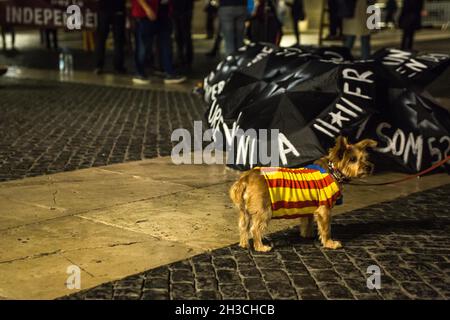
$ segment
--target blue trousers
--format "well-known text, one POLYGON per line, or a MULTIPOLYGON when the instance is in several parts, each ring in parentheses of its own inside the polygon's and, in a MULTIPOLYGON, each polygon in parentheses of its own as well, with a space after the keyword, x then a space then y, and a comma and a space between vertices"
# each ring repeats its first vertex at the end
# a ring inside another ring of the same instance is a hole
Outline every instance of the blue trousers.
MULTIPOLYGON (((360 37, 361 41, 361 58, 365 60, 370 58, 371 52, 370 35, 365 35, 367 36, 362 36, 360 37)), ((352 35, 345 35, 344 46, 350 49, 350 51, 353 47, 356 39, 356 36, 352 35)))
POLYGON ((225 53, 227 56, 231 54, 244 45, 245 27, 245 22, 247 15, 247 8, 244 6, 226 6, 222 7, 219 7, 218 15, 219 15, 220 26, 222 35, 225 42, 225 53))
POLYGON ((135 61, 137 74, 142 77, 146 77, 145 64, 147 55, 150 49, 152 51, 152 46, 155 35, 158 38, 159 54, 164 72, 169 75, 173 75, 174 71, 172 61, 172 49, 171 36, 172 28, 170 18, 163 18, 155 21, 151 21, 147 18, 140 18, 136 20, 135 39, 135 61))

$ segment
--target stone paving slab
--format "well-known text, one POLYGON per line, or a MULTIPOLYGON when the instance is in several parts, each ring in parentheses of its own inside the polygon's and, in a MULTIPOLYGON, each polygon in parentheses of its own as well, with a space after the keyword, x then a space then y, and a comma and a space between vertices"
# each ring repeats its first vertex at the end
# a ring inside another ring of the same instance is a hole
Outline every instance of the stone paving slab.
MULTIPOLYGON (((238 241, 237 214, 228 197, 228 190, 238 173, 219 165, 173 165, 169 156, 140 161, 86 169, 0 183, 0 270, 3 276, 0 280, 0 295, 10 298, 53 298, 66 295, 68 291, 56 276, 54 282, 48 280, 57 269, 67 278, 66 269, 72 263, 80 266, 88 275, 83 282, 83 289, 187 258, 199 253, 228 246, 238 241), (24 275, 15 273, 15 265, 35 280, 20 287, 24 275), (46 263, 51 263, 48 273, 44 270, 46 263)), ((411 193, 435 187, 450 182, 446 174, 436 174, 393 186, 377 187, 350 185, 346 187, 345 204, 334 212, 338 214, 411 193)), ((296 220, 280 220, 271 222, 269 232, 276 232, 297 224, 296 220)), ((402 174, 385 174, 371 177, 368 182, 384 181, 399 178, 402 174)))
POLYGON ((181 128, 192 130, 194 120, 202 120, 204 112, 204 106, 196 96, 185 92, 161 90, 145 90, 40 80, 29 80, 9 78, 1 78, 0 83, 0 108, 2 112, 0 119, 0 181, 4 181, 27 177, 93 167, 170 155, 172 145, 170 137, 174 129, 181 128))
POLYGON ((12 248, 2 248, 0 255, 4 259, 0 263, 0 294, 9 299, 50 299, 60 295, 66 294, 68 290, 65 284, 69 276, 66 269, 72 265, 80 267, 83 286, 95 286, 99 283, 122 277, 131 271, 140 272, 152 265, 156 267, 164 262, 169 263, 183 256, 202 252, 179 243, 159 240, 149 236, 145 237, 132 231, 120 230, 112 226, 104 225, 76 217, 68 217, 61 221, 17 229, 2 233, 2 238, 6 244, 15 246, 12 248), (32 256, 29 252, 40 252, 32 256))
MULTIPOLYGON (((218 166, 196 166, 191 171, 189 166, 172 166, 172 176, 167 174, 167 181, 155 174, 156 179, 143 175, 139 175, 137 167, 142 166, 148 174, 162 172, 171 159, 166 157, 163 161, 158 158, 141 162, 133 162, 99 168, 93 168, 0 183, 0 235, 2 239, 0 246, 0 296, 17 299, 32 298, 53 298, 66 294, 68 290, 60 279, 67 279, 66 268, 72 264, 79 265, 88 276, 83 278, 83 286, 89 287, 167 263, 205 251, 184 240, 167 238, 156 232, 144 232, 139 229, 139 225, 151 220, 159 207, 147 205, 147 201, 153 198, 157 202, 171 195, 185 193, 219 183, 223 184, 235 178, 235 173, 218 166), (96 217, 97 212, 118 213, 122 217, 117 221, 106 221, 96 217), (143 212, 145 217, 138 221, 135 212, 143 212), (31 279, 26 286, 19 285, 27 276, 31 279), (59 276, 49 280, 56 270, 60 270, 59 276), (203 178, 198 175, 199 171, 203 172, 203 178), (46 263, 51 263, 46 272, 46 263), (200 178, 202 183, 194 183, 200 178), (15 271, 21 269, 20 275, 15 271)), ((169 217, 174 205, 164 213, 169 217)), ((177 225, 176 216, 172 215, 172 223, 177 225)))
POLYGON ((450 203, 448 199, 450 184, 349 212, 334 219, 332 227, 333 237, 343 241, 344 248, 337 250, 322 249, 317 240, 300 239, 297 228, 291 228, 269 235, 265 240, 275 247, 270 253, 259 253, 233 245, 141 273, 68 296, 62 299, 349 299, 450 299, 450 203), (370 264, 381 268, 381 288, 371 290, 366 286, 367 268, 370 264))
POLYGON ((192 189, 191 187, 181 184, 154 180, 138 176, 128 175, 121 175, 114 172, 97 168, 93 168, 85 170, 80 170, 66 174, 59 174, 36 177, 32 179, 23 179, 0 184, 0 198, 2 218, 1 230, 48 220, 102 208, 109 208, 118 205, 192 189))

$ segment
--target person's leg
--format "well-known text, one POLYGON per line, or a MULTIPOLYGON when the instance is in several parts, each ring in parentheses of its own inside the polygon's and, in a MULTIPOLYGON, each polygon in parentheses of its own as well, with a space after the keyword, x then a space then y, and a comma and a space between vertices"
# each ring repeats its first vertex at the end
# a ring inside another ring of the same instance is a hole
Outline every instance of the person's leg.
POLYGON ((370 39, 370 35, 364 35, 366 36, 361 36, 361 58, 365 60, 369 59, 371 54, 371 48, 370 39))
POLYGON ((211 40, 214 36, 214 23, 216 14, 215 13, 213 9, 209 8, 207 9, 206 28, 207 38, 211 40))
POLYGON ((125 34, 125 12, 117 12, 113 17, 113 25, 114 47, 114 67, 116 71, 121 72, 125 71, 124 62, 124 56, 125 34))
POLYGON ((183 21, 183 14, 177 14, 173 19, 173 24, 175 36, 175 40, 177 51, 178 62, 182 65, 186 65, 185 52, 185 37, 184 33, 185 33, 183 21))
POLYGON ((402 38, 401 49, 404 50, 411 50, 412 48, 412 39, 414 35, 414 30, 408 29, 404 29, 403 31, 402 38))
POLYGON ((106 42, 110 28, 110 19, 109 15, 103 12, 99 12, 98 15, 97 31, 96 44, 96 68, 100 70, 104 67, 105 52, 105 48, 106 42))
POLYGON ((1 27, 1 31, 2 43, 3 50, 6 50, 6 40, 5 27, 1 27))
POLYGON ((277 25, 276 29, 277 31, 275 40, 275 44, 278 46, 280 46, 281 40, 283 36, 282 25, 280 25, 277 21, 277 25))
POLYGON ((43 45, 44 45, 44 35, 45 37, 44 31, 43 29, 39 29, 40 39, 40 44, 43 45))
POLYGON ((13 26, 11 26, 10 31, 11 35, 11 39, 12 49, 15 49, 15 30, 13 26))
POLYGON ((164 17, 158 20, 158 32, 160 58, 164 72, 168 75, 174 75, 174 71, 172 59, 172 45, 171 47, 172 41, 171 37, 172 31, 172 26, 169 18, 164 17))
POLYGON ((337 16, 336 17, 336 25, 337 27, 336 36, 339 38, 343 37, 343 19, 337 16))
POLYGON ((386 13, 385 19, 385 23, 386 27, 393 21, 393 15, 391 10, 387 10, 386 13))
POLYGON ((153 36, 150 29, 152 27, 150 26, 151 22, 146 18, 136 19, 135 30, 135 58, 136 72, 139 77, 146 78, 147 76, 145 69, 145 65, 148 46, 149 42, 150 44, 153 36))
POLYGON ((400 45, 401 50, 405 50, 406 46, 406 29, 403 29, 402 35, 401 46, 400 45))
POLYGON ((335 0, 328 0, 329 16, 329 37, 333 37, 337 36, 337 18, 336 11, 335 0))
POLYGON ((216 34, 214 41, 213 48, 207 53, 206 54, 207 56, 212 57, 216 56, 218 51, 220 50, 220 46, 222 41, 222 36, 220 31, 221 29, 220 25, 219 24, 218 30, 219 30, 216 34))
POLYGON ((186 30, 185 37, 186 62, 188 67, 191 67, 193 62, 193 53, 192 32, 192 20, 193 12, 191 11, 186 13, 185 20, 185 32, 186 30))
POLYGON ((407 49, 409 50, 413 50, 414 43, 415 31, 414 29, 411 29, 409 33, 408 38, 407 49))
POLYGON ((58 48, 58 29, 55 28, 51 30, 51 32, 53 36, 53 47, 56 51, 58 48))
POLYGON ((227 56, 235 51, 235 39, 234 32, 235 34, 234 23, 234 17, 232 7, 221 7, 219 9, 220 31, 225 42, 225 55, 227 56))
POLYGON ((50 29, 46 28, 44 32, 45 32, 45 37, 46 47, 49 51, 51 48, 50 33, 50 29))
POLYGON ((159 17, 158 24, 158 29, 159 47, 160 57, 165 74, 164 83, 167 84, 178 84, 184 82, 187 78, 176 74, 173 66, 172 57, 172 37, 171 39, 172 31, 171 19, 167 16, 159 17))
POLYGON ((350 49, 351 50, 352 50, 355 42, 356 36, 352 35, 345 35, 344 42, 344 46, 350 49))
POLYGON ((292 16, 293 28, 296 41, 296 44, 300 44, 300 35, 298 23, 300 21, 297 18, 297 17, 292 16))
POLYGON ((223 37, 221 33, 219 32, 218 31, 215 41, 214 45, 214 49, 217 53, 220 49, 220 47, 222 43, 223 39, 223 37))
POLYGON ((233 50, 235 51, 240 48, 244 45, 245 29, 245 23, 247 16, 247 12, 246 7, 238 7, 240 8, 235 8, 236 15, 234 19, 235 40, 234 45, 235 49, 233 50))

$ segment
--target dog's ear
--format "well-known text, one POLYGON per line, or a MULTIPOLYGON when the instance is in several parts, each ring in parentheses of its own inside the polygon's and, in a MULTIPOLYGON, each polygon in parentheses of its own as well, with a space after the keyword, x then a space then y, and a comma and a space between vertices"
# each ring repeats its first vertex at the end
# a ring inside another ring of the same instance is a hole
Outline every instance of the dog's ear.
POLYGON ((372 148, 376 147, 377 145, 377 141, 370 139, 365 139, 354 145, 357 147, 361 149, 372 148))
POLYGON ((336 139, 336 143, 335 148, 337 157, 340 159, 342 159, 345 152, 349 147, 350 146, 346 137, 342 136, 338 136, 336 139))

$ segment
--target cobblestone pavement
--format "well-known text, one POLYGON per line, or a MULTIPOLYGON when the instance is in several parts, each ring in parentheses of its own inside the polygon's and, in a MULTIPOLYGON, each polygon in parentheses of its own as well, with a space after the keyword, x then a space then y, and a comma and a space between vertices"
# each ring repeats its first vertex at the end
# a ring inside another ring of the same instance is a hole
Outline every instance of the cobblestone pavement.
POLYGON ((174 91, 166 91, 144 90, 41 81, 5 79, 0 79, 0 181, 84 168, 168 155, 173 147, 170 138, 173 129, 182 127, 191 130, 193 126, 193 121, 202 119, 204 111, 202 103, 196 96, 174 91))
POLYGON ((448 198, 450 191, 450 184, 444 186, 350 212, 336 217, 332 224, 333 238, 343 241, 344 249, 334 250, 321 249, 318 240, 301 240, 296 229, 290 229, 270 235, 267 240, 275 247, 271 253, 259 253, 244 250, 235 245, 220 249, 112 282, 69 296, 63 299, 450 299, 450 202, 448 198), (367 269, 371 264, 381 267, 381 290, 369 290, 366 285, 367 269))

